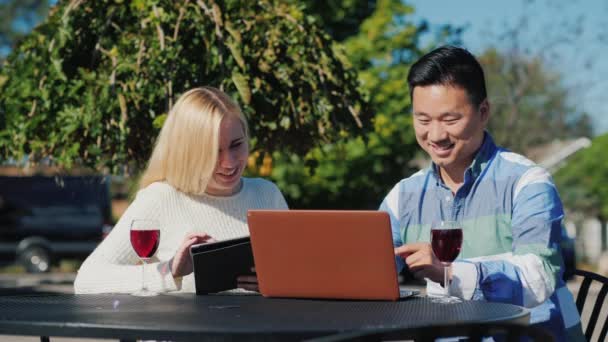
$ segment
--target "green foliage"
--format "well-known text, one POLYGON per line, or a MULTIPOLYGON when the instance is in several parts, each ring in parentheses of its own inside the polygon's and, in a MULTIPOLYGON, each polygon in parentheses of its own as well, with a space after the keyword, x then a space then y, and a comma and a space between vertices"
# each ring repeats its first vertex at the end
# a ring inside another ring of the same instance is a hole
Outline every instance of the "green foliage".
POLYGON ((563 86, 562 75, 547 69, 541 59, 533 59, 518 55, 509 55, 501 53, 494 49, 489 49, 479 58, 484 67, 491 106, 491 116, 489 126, 489 130, 493 135, 497 143, 514 151, 525 153, 527 149, 562 138, 586 136, 591 136, 590 118, 583 113, 576 112, 574 107, 568 103, 568 89, 563 86))
MULTIPOLYGON (((409 93, 406 80, 409 67, 424 51, 418 48, 420 35, 427 29, 425 25, 416 25, 407 19, 414 9, 397 0, 379 0, 373 14, 362 22, 358 33, 344 41, 346 58, 358 71, 364 92, 368 95, 375 114, 373 131, 368 133, 364 139, 345 134, 343 140, 316 148, 303 157, 277 153, 273 154, 274 164, 271 177, 284 192, 291 208, 359 208, 374 209, 378 207, 382 199, 396 183, 416 170, 410 163, 418 150, 411 121, 409 93)), ((454 31, 447 29, 441 39, 452 40, 454 31)))
POLYGON ((201 85, 213 85, 225 90, 240 102, 250 122, 254 149, 291 152, 304 156, 314 145, 334 141, 342 134, 358 135, 371 118, 359 94, 357 76, 337 57, 331 40, 301 12, 300 7, 278 1, 262 0, 243 6, 241 1, 202 1, 137 0, 129 2, 105 0, 84 2, 72 0, 61 2, 52 12, 48 20, 23 40, 8 58, 0 75, 0 158, 20 160, 27 156, 32 162, 47 157, 64 167, 80 164, 114 171, 129 163, 141 167, 148 157, 159 128, 177 96, 187 89, 201 85))
POLYGON ((49 9, 49 0, 0 0, 0 59, 4 58, 6 54, 12 47, 14 43, 20 39, 33 27, 39 22, 46 17, 49 9))
POLYGON ((373 13, 377 2, 376 0, 368 0, 364 1, 358 0, 327 0, 323 1, 313 0, 290 0, 290 2, 297 4, 303 4, 307 12, 313 16, 319 25, 325 29, 335 40, 341 41, 358 33, 360 28, 360 24, 373 13))
POLYGON ((561 196, 565 206, 572 210, 581 212, 601 218, 604 223, 608 218, 608 188, 606 181, 608 178, 608 162, 605 156, 608 149, 608 133, 604 135, 594 138, 591 146, 575 154, 568 162, 565 166, 558 170, 554 177, 561 196))

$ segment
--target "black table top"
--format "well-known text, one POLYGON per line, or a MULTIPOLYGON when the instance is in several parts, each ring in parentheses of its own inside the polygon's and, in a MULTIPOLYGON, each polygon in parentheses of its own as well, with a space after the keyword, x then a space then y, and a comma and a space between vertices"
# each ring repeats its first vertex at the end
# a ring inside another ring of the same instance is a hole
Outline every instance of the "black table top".
POLYGON ((286 299, 271 299, 258 296, 224 295, 199 296, 187 294, 167 294, 154 297, 136 297, 129 295, 59 295, 36 295, 0 296, 0 334, 128 339, 151 339, 196 340, 208 339, 225 340, 240 340, 299 339, 355 330, 386 328, 402 328, 466 322, 529 322, 529 311, 521 307, 509 304, 468 301, 456 304, 444 304, 432 303, 428 297, 414 297, 396 302, 286 299))

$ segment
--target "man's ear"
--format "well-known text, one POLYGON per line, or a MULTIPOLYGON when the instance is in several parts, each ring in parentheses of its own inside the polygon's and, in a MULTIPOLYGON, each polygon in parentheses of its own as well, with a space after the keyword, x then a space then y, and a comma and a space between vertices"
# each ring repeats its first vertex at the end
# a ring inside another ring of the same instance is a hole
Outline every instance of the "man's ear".
POLYGON ((482 123, 484 127, 487 126, 488 121, 490 116, 490 106, 489 102, 486 97, 483 101, 479 106, 479 115, 480 113, 482 123))

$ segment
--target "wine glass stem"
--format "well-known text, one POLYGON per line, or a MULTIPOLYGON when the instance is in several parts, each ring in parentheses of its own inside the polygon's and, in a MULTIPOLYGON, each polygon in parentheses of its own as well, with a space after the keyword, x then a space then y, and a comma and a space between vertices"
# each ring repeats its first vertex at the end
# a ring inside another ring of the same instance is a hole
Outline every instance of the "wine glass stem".
POLYGON ((449 289, 448 274, 448 270, 449 266, 445 265, 447 266, 444 266, 444 294, 447 299, 450 295, 449 294, 449 289))
POLYGON ((146 290, 145 281, 145 268, 146 260, 142 258, 142 273, 141 271, 142 276, 142 280, 141 287, 142 291, 144 291, 146 290))

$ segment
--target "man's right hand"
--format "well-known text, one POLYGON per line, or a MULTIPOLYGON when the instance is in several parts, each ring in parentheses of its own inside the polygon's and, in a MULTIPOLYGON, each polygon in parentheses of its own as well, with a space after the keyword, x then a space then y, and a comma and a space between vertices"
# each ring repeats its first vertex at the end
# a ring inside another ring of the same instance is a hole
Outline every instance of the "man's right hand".
POLYGON ((395 255, 403 258, 411 273, 418 279, 423 279, 427 278, 443 285, 443 265, 434 254, 430 243, 422 242, 418 243, 412 243, 403 245, 394 249, 395 255))
POLYGON ((187 275, 193 272, 193 268, 192 259, 190 253, 190 247, 193 245, 208 242, 212 242, 217 241, 206 233, 196 232, 187 234, 172 260, 171 261, 171 269, 173 277, 182 277, 187 275))

